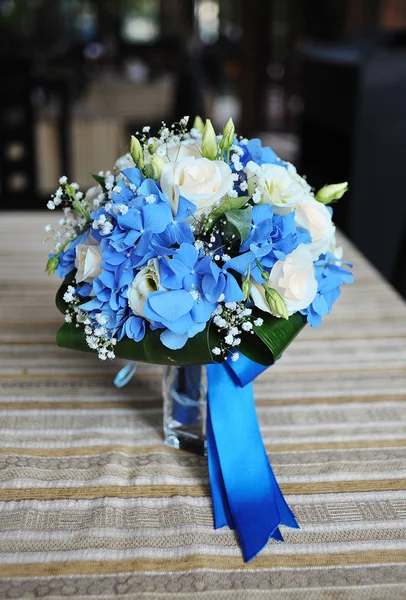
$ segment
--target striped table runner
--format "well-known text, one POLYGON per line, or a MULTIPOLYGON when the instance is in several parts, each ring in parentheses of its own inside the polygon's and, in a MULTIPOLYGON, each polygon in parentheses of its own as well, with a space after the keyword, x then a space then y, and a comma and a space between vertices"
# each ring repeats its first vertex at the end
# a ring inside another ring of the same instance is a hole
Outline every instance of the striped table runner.
POLYGON ((49 214, 1 214, 0 218, 0 598, 109 598, 273 600, 404 600, 406 596, 406 371, 406 311, 404 303, 349 243, 344 241, 346 257, 354 262, 356 283, 345 288, 335 310, 319 330, 305 329, 281 361, 256 381, 255 392, 262 433, 278 480, 300 523, 301 530, 284 529, 285 544, 271 542, 256 560, 244 565, 234 532, 225 529, 214 532, 206 460, 162 445, 161 433, 160 367, 141 365, 135 379, 124 389, 115 389, 111 381, 122 361, 106 364, 94 357, 56 348, 54 338, 62 319, 52 304, 58 281, 43 274, 45 257, 43 225, 49 221, 49 214))

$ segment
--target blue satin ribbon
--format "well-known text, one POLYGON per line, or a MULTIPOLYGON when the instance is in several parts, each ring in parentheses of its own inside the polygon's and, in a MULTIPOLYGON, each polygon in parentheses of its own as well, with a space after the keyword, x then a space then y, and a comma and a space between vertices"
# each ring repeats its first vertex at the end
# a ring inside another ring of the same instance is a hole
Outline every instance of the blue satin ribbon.
POLYGON ((129 361, 117 374, 113 381, 114 385, 119 388, 124 387, 131 380, 135 373, 137 368, 137 363, 133 361, 129 361))
MULTIPOLYGON (((270 538, 284 541, 278 526, 283 525, 294 528, 299 528, 295 518, 284 498, 273 472, 262 440, 255 409, 252 381, 267 368, 260 365, 241 355, 239 360, 207 365, 208 390, 207 415, 207 445, 209 473, 212 496, 215 529, 228 525, 232 529, 236 529, 241 543, 244 560, 249 562, 262 550, 270 538)), ((196 381, 200 381, 200 372, 195 375, 191 372, 192 381, 175 382, 179 390, 172 388, 171 393, 174 399, 174 416, 180 423, 187 424, 195 420, 199 402, 190 398, 191 390, 196 390, 196 381)), ((136 363, 129 362, 117 375, 114 382, 119 388, 125 385, 135 373, 136 363)))
POLYGON ((252 382, 255 377, 266 369, 241 355, 238 361, 207 365, 208 388, 207 437, 208 460, 214 515, 214 524, 216 529, 227 525, 232 529, 237 529, 245 562, 250 561, 262 550, 270 538, 283 541, 279 528, 281 524, 295 528, 299 527, 293 514, 286 502, 276 480, 269 462, 260 432, 255 409, 252 382))

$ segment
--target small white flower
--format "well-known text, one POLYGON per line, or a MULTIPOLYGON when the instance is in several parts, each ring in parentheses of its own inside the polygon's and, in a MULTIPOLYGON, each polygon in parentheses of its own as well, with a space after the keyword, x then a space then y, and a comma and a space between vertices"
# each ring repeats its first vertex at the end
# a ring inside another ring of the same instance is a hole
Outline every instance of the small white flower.
POLYGON ((241 344, 241 338, 237 337, 235 338, 234 339, 234 344, 232 345, 237 346, 241 344))
POLYGON ((239 352, 233 352, 231 356, 231 360, 234 362, 238 360, 239 360, 240 356, 239 352))
POLYGON ((45 229, 45 232, 50 233, 52 230, 52 226, 49 224, 47 224, 44 229, 45 229))
POLYGON ((254 204, 258 204, 261 200, 262 198, 262 194, 260 189, 259 188, 255 188, 255 190, 252 196, 252 201, 253 199, 254 204))
POLYGON ((145 133, 149 133, 150 129, 151 129, 150 126, 145 126, 142 128, 142 132, 145 133))
POLYGON ((222 258, 224 262, 229 262, 227 261, 231 260, 231 257, 227 254, 223 254, 223 257, 222 258))
POLYGON ((244 138, 240 140, 240 144, 244 146, 246 146, 248 144, 249 140, 246 138, 244 138))
POLYGON ((204 243, 200 240, 198 240, 194 242, 194 247, 195 247, 197 251, 199 251, 204 247, 204 243))
POLYGON ((50 200, 47 203, 47 207, 49 210, 53 210, 55 209, 55 205, 54 201, 50 200))
POLYGON ((224 339, 225 343, 228 345, 233 345, 234 341, 234 337, 230 334, 228 334, 224 339))
POLYGON ((244 181, 239 185, 241 186, 239 186, 242 191, 246 191, 248 189, 248 185, 246 181, 244 181))
POLYGON ((68 313, 66 314, 65 315, 65 322, 67 323, 71 323, 72 321, 72 316, 68 313))
POLYGON ((107 318, 101 313, 97 313, 95 316, 96 321, 101 325, 105 325, 107 322, 107 318))
POLYGON ((234 326, 230 329, 230 333, 234 336, 238 335, 240 332, 238 328, 234 326))
POLYGON ((219 303, 223 302, 225 298, 224 294, 223 293, 219 296, 218 301, 219 303))
POLYGON ((248 331, 252 330, 253 326, 251 322, 249 321, 247 321, 242 324, 242 328, 244 331, 248 331))
MULTIPOLYGON (((237 306, 236 302, 226 302, 225 305, 226 308, 232 311, 234 311, 235 310, 237 306)), ((219 300, 220 302, 220 299, 219 300)))
POLYGON ((91 335, 92 333, 92 328, 90 326, 86 326, 84 330, 86 335, 91 335))
POLYGON ((198 293, 196 290, 190 290, 190 293, 193 299, 196 300, 200 297, 199 291, 198 293))
POLYGON ((234 198, 238 197, 238 192, 236 190, 232 189, 228 192, 228 196, 232 198, 234 198))
POLYGON ((78 190, 79 190, 79 184, 77 182, 73 182, 72 184, 71 182, 71 186, 75 191, 78 190))
POLYGON ((156 196, 152 194, 149 195, 145 197, 145 201, 150 205, 155 203, 156 201, 156 196))
POLYGON ((61 176, 59 180, 59 182, 62 186, 63 185, 67 183, 67 177, 65 176, 61 176))
POLYGON ((216 355, 220 355, 221 353, 221 352, 220 348, 216 347, 215 346, 212 350, 212 354, 216 355))

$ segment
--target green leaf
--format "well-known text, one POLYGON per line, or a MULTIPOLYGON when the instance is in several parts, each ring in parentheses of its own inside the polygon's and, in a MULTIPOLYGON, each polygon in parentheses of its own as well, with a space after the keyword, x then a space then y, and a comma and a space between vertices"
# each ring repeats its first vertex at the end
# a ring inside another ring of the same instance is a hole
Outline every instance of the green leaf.
POLYGON ((297 312, 286 320, 275 317, 267 313, 262 312, 258 312, 255 316, 263 319, 263 325, 259 326, 254 326, 255 335, 244 336, 240 348, 241 352, 249 358, 263 365, 269 365, 274 363, 282 354, 306 324, 306 317, 297 312))
MULTIPOLYGON (((216 362, 210 350, 217 345, 217 336, 209 324, 204 331, 189 339, 185 346, 178 350, 172 350, 166 347, 160 342, 160 330, 151 331, 148 327, 144 339, 140 342, 135 342, 125 337, 113 347, 117 357, 135 361, 163 365, 173 365, 177 366, 197 364, 206 364, 216 362)), ((83 327, 65 323, 57 333, 56 339, 58 346, 69 349, 88 352, 95 354, 97 353, 88 347, 83 327)))
POLYGON ((92 174, 92 178, 105 190, 105 178, 102 176, 96 174, 92 174))
POLYGON ((225 213, 225 216, 230 223, 235 226, 238 231, 242 244, 249 236, 251 231, 252 221, 252 207, 248 206, 247 208, 238 210, 232 210, 225 213))
POLYGON ((248 202, 248 198, 246 196, 240 197, 235 198, 227 196, 223 203, 211 212, 208 217, 204 227, 206 233, 211 228, 217 220, 226 213, 232 210, 239 210, 248 202))

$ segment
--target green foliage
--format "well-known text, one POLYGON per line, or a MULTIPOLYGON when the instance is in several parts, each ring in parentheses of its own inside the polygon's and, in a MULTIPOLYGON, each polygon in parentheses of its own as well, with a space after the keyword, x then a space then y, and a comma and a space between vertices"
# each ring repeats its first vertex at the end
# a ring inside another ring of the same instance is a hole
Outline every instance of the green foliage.
POLYGON ((247 208, 238 210, 231 210, 225 213, 225 216, 229 223, 231 223, 237 230, 239 234, 241 242, 242 244, 249 236, 251 231, 252 215, 252 207, 248 206, 247 208))

